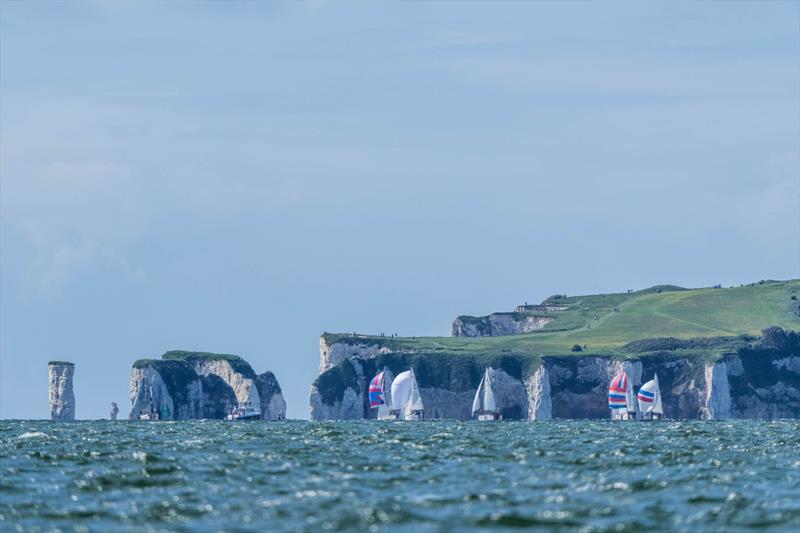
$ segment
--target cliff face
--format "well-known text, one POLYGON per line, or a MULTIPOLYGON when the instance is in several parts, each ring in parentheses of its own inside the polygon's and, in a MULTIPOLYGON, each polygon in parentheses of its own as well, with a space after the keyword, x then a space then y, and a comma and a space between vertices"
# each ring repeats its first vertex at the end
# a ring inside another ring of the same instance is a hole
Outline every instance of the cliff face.
POLYGON ((138 419, 143 408, 154 408, 159 411, 164 419, 179 420, 206 418, 206 412, 213 412, 219 409, 218 401, 224 402, 224 398, 213 399, 203 395, 203 381, 188 364, 178 361, 166 361, 152 360, 140 365, 135 365, 132 370, 130 390, 132 404, 130 414, 130 419, 138 419))
POLYGON ((74 368, 74 364, 70 362, 60 361, 53 361, 48 364, 49 392, 49 401, 51 420, 74 420, 75 416, 75 398, 73 388, 74 368))
POLYGON ((511 335, 539 330, 552 320, 552 318, 530 314, 526 312, 514 312, 512 313, 494 313, 484 317, 461 316, 455 319, 452 325, 451 336, 471 337, 511 335))
POLYGON ((262 418, 266 420, 281 420, 285 418, 286 414, 286 403, 282 394, 282 390, 275 376, 272 372, 267 371, 257 376, 255 383, 259 393, 261 404, 262 418))
POLYGON ((346 359, 319 375, 311 389, 311 417, 316 420, 373 418, 375 414, 368 407, 366 396, 368 380, 385 366, 393 375, 412 366, 418 379, 427 417, 435 418, 469 419, 472 399, 485 366, 495 367, 495 390, 498 406, 506 419, 609 418, 607 387, 612 377, 622 368, 627 372, 635 389, 658 374, 665 415, 673 419, 776 418, 800 418, 800 334, 770 327, 760 339, 723 339, 733 350, 713 361, 704 352, 690 353, 716 341, 710 340, 697 342, 662 339, 632 343, 630 359, 623 360, 597 355, 545 356, 515 355, 439 355, 435 353, 384 353, 365 358, 355 357, 346 359))
POLYGON ((238 402, 242 403, 250 401, 257 405, 261 405, 261 399, 257 388, 254 384, 255 374, 247 364, 247 371, 242 372, 235 370, 229 361, 222 359, 198 359, 188 361, 199 375, 206 376, 216 376, 223 380, 233 391, 238 402))
POLYGON ((249 401, 261 406, 263 419, 273 420, 285 418, 286 406, 277 379, 270 371, 258 376, 246 361, 236 356, 191 352, 172 351, 165 353, 162 360, 139 360, 133 366, 131 380, 131 419, 138 419, 148 395, 154 406, 165 418, 178 420, 207 418, 214 419, 224 419, 238 403, 249 401))
POLYGON ((363 359, 374 357, 380 354, 389 352, 388 348, 376 344, 364 343, 346 343, 336 342, 329 344, 325 335, 320 337, 320 373, 324 372, 346 359, 358 358, 363 359))

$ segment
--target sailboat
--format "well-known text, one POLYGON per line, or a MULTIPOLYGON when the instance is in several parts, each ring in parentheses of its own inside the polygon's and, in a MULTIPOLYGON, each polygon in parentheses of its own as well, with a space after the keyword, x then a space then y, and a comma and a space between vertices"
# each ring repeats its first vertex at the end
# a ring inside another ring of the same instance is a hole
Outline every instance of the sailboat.
POLYGON ((396 377, 391 386, 392 406, 392 413, 398 420, 421 420, 424 415, 424 407, 417 382, 414 375, 413 369, 401 373, 396 377))
POLYGON ((634 418, 636 409, 633 397, 633 393, 631 381, 625 371, 620 371, 612 380, 609 386, 608 401, 611 412, 611 418, 614 420, 626 420, 634 418))
POLYGON ((637 419, 638 408, 637 397, 633 389, 633 380, 628 378, 628 382, 626 390, 626 401, 627 413, 628 419, 633 420, 637 419))
POLYGON ((497 409, 493 391, 492 369, 487 367, 476 392, 472 406, 472 416, 477 418, 478 421, 500 420, 502 417, 497 409))
POLYGON ((657 374, 655 374, 653 380, 649 381, 642 386, 638 393, 638 403, 640 411, 644 420, 662 419, 663 415, 663 410, 660 391, 657 374))
POLYGON ((159 413, 155 408, 152 396, 152 385, 149 385, 144 388, 144 397, 141 402, 144 406, 140 409, 139 420, 150 421, 154 421, 159 420, 159 413))
POLYGON ((389 420, 397 418, 391 414, 386 400, 385 375, 385 369, 375 376, 371 381, 369 385, 368 392, 369 400, 371 409, 377 409, 377 420, 389 420))

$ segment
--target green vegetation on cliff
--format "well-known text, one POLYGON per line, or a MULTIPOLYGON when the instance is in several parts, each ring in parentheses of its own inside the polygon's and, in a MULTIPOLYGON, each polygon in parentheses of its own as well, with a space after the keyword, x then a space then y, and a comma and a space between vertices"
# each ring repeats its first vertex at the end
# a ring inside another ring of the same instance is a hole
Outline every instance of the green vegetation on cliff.
POLYGON ((214 361, 223 360, 228 362, 235 371, 250 379, 254 379, 258 376, 248 362, 236 355, 176 350, 166 352, 162 356, 162 360, 181 360, 193 365, 198 362, 214 361))
POLYGON ((622 358, 634 357, 652 351, 633 343, 642 339, 689 339, 716 338, 706 343, 698 342, 686 347, 672 347, 671 353, 685 352, 714 359, 736 349, 769 326, 778 326, 788 329, 800 329, 797 301, 800 297, 800 280, 785 281, 764 281, 734 288, 712 288, 690 289, 664 285, 637 292, 578 296, 553 295, 542 303, 552 307, 545 312, 533 311, 529 314, 554 318, 541 330, 524 334, 493 337, 396 337, 327 333, 322 336, 329 345, 338 342, 385 347, 394 352, 408 352, 454 356, 466 355, 488 357, 507 355, 609 355, 622 358), (582 352, 571 351, 576 344, 582 347, 582 352))
MULTIPOLYGON (((234 370, 252 379, 256 379, 257 375, 250 365, 243 359, 236 355, 189 351, 173 350, 163 354, 161 359, 139 359, 133 363, 133 368, 140 369, 152 367, 159 373, 176 405, 182 405, 187 402, 190 385, 196 381, 201 380, 210 397, 223 398, 230 395, 233 399, 228 402, 235 405, 235 396, 232 390, 220 379, 216 377, 199 376, 195 370, 195 363, 200 362, 224 360, 228 362, 234 370)), ((208 416, 214 418, 222 417, 218 409, 208 416)), ((214 410, 214 406, 203 406, 204 411, 214 410)))

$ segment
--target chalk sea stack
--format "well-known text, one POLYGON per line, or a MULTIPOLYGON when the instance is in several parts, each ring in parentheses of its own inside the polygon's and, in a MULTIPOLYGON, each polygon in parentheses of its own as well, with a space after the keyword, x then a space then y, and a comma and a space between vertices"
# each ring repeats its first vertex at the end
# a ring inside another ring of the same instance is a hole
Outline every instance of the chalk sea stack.
POLYGON ((130 388, 131 406, 130 419, 138 419, 142 409, 150 408, 145 402, 149 401, 158 412, 161 419, 179 420, 192 419, 223 419, 239 403, 254 401, 260 406, 262 419, 277 420, 285 418, 286 406, 279 383, 272 372, 256 373, 247 361, 236 355, 188 351, 168 351, 159 359, 140 359, 133 364, 130 388))
POLYGON ((65 361, 49 361, 48 366, 49 388, 49 401, 51 420, 58 421, 71 420, 75 420, 75 398, 73 388, 73 382, 75 367, 74 363, 65 361))
POLYGON ((608 383, 623 368, 637 388, 658 373, 665 416, 675 419, 713 419, 742 418, 757 419, 800 418, 800 280, 782 281, 763 281, 733 288, 686 289, 666 284, 639 291, 579 296, 555 295, 536 305, 519 305, 511 312, 476 317, 463 315, 454 321, 450 337, 386 337, 373 335, 324 333, 320 340, 320 374, 311 388, 310 409, 313 420, 375 418, 375 411, 368 407, 368 382, 378 371, 386 369, 389 377, 413 367, 428 418, 471 419, 471 402, 486 367, 493 367, 495 400, 504 419, 594 419, 611 417, 607 402, 608 383))

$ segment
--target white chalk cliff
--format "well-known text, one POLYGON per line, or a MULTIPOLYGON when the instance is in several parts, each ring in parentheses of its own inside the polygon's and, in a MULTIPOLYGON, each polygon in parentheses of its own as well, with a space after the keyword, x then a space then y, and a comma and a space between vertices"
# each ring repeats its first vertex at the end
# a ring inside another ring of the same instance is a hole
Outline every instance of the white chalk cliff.
POLYGON ((75 420, 75 399, 73 387, 73 383, 75 367, 73 363, 62 361, 52 361, 48 366, 50 415, 52 420, 75 420))
MULTIPOLYGON (((736 418, 765 419, 800 418, 800 336, 771 327, 760 341, 753 343, 742 342, 738 352, 728 353, 714 361, 666 349, 626 360, 588 354, 531 358, 529 369, 521 371, 514 365, 514 357, 498 356, 495 365, 495 394, 499 408, 506 419, 546 420, 552 418, 608 418, 607 392, 610 379, 621 370, 626 370, 635 388, 658 374, 666 417, 677 419, 715 419, 736 418)), ((442 357, 434 353, 400 353, 320 343, 328 353, 321 353, 321 368, 326 368, 311 387, 311 418, 316 420, 372 418, 374 414, 368 407, 366 392, 369 379, 387 364, 395 372, 414 366, 428 418, 468 419, 473 395, 483 371, 485 359, 476 360, 470 355, 442 357), (348 354, 331 367, 330 353, 348 354), (454 358, 460 358, 459 364, 454 367, 454 358)))
POLYGON ((250 401, 260 406, 263 420, 280 420, 285 418, 286 406, 280 386, 273 373, 267 371, 257 376, 246 361, 236 356, 191 352, 175 352, 166 352, 162 359, 140 360, 133 365, 131 377, 131 406, 130 418, 137 419, 143 407, 147 398, 159 412, 165 412, 170 419, 224 418, 239 403, 250 401))

